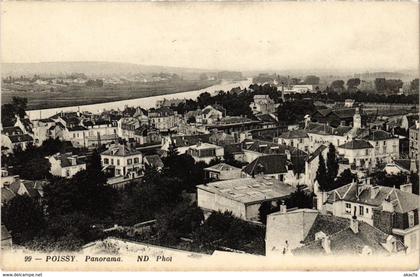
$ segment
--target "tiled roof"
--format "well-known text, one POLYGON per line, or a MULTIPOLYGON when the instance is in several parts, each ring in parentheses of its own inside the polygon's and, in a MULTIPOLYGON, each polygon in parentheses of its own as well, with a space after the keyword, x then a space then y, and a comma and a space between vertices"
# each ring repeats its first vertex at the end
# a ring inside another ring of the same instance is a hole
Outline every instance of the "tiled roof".
POLYGON ((308 158, 308 162, 310 162, 315 159, 315 158, 319 156, 319 154, 323 152, 324 150, 328 148, 326 145, 320 145, 314 152, 310 154, 308 158))
POLYGON ((265 155, 258 157, 244 168, 243 171, 249 175, 256 175, 260 173, 267 174, 272 174, 287 173, 287 162, 286 155, 282 154, 278 154, 274 155, 265 155))
POLYGON ((140 154, 140 152, 125 145, 112 145, 114 146, 110 146, 109 149, 108 149, 101 153, 101 155, 118 156, 123 156, 121 157, 136 155, 140 154))
POLYGON ((351 183, 332 191, 328 192, 327 202, 331 203, 335 201, 343 200, 351 202, 360 203, 377 207, 381 206, 384 201, 390 202, 393 206, 396 213, 405 213, 418 208, 419 202, 419 196, 412 193, 402 191, 398 189, 384 186, 370 186, 351 183), (358 190, 358 186, 363 189, 357 198, 358 190), (374 197, 371 196, 376 193, 374 197))
POLYGON ((4 134, 7 136, 16 135, 22 135, 23 133, 23 131, 19 128, 21 127, 3 127, 2 132, 4 134))
POLYGON ((285 184, 275 179, 253 178, 238 178, 229 180, 213 182, 206 185, 198 185, 197 188, 206 191, 243 203, 249 204, 278 199, 289 195, 296 190, 294 187, 285 184))
POLYGON ((373 141, 378 141, 382 140, 393 139, 397 138, 396 136, 392 135, 392 134, 382 130, 372 130, 364 137, 363 138, 363 139, 373 141))
POLYGON ((75 160, 76 164, 77 165, 86 164, 85 158, 84 156, 80 156, 74 155, 71 153, 66 153, 64 154, 58 153, 52 156, 55 159, 60 161, 60 164, 62 168, 67 167, 74 166, 71 161, 73 159, 75 160))
POLYGON ((12 143, 25 142, 33 141, 33 139, 30 135, 26 134, 21 134, 23 135, 12 135, 8 136, 12 143))
POLYGON ((348 149, 364 149, 373 148, 373 147, 368 141, 364 140, 352 140, 344 144, 338 146, 339 148, 348 149))
POLYGON ((70 131, 83 131, 88 130, 87 128, 83 126, 78 125, 73 127, 70 127, 66 128, 70 131))
POLYGON ((183 147, 197 144, 199 142, 209 142, 209 136, 210 138, 211 134, 200 134, 198 135, 192 135, 172 136, 172 142, 174 142, 177 147, 183 147))
MULTIPOLYGON (((354 233, 350 227, 341 230, 328 236, 330 243, 331 253, 337 255, 361 254, 365 246, 369 247, 372 251, 372 254, 385 254, 389 252, 381 245, 386 242, 386 240, 389 235, 370 225, 364 222, 358 221, 358 232, 354 233)), ((314 240, 301 247, 292 250, 293 254, 298 255, 321 255, 326 253, 322 245, 322 239, 314 240)), ((404 244, 399 240, 397 240, 397 250, 401 251, 405 249, 404 244)))
POLYGON ((152 166, 153 167, 158 168, 162 168, 164 165, 161 159, 158 155, 149 155, 144 157, 145 162, 152 166))
POLYGON ((6 203, 12 199, 16 196, 16 193, 11 190, 11 189, 4 187, 2 188, 1 189, 1 203, 6 203))
POLYGON ((289 139, 304 138, 308 138, 308 135, 306 130, 303 130, 299 129, 297 130, 293 130, 283 133, 279 136, 280 138, 289 139))
POLYGON ((219 163, 217 164, 206 168, 203 170, 210 171, 217 171, 219 172, 224 171, 241 170, 240 168, 235 167, 228 164, 223 163, 219 163))

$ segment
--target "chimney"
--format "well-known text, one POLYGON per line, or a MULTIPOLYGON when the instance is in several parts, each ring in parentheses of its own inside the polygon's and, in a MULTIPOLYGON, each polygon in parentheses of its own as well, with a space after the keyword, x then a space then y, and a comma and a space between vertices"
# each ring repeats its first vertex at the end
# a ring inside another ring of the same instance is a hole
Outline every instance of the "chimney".
POLYGON ((359 232, 359 223, 356 216, 355 215, 353 216, 352 217, 350 221, 350 227, 352 231, 356 234, 359 232))
POLYGON ((329 238, 330 237, 326 237, 322 239, 322 246, 323 248, 326 253, 326 254, 330 254, 331 252, 331 242, 329 238))
POLYGON ((283 199, 282 202, 280 206, 280 212, 281 214, 285 214, 287 211, 287 205, 286 207, 285 202, 283 199))
POLYGON ((371 192, 370 190, 371 196, 370 194, 370 199, 375 199, 377 195, 379 192, 379 187, 377 186, 373 186, 370 188, 371 192))

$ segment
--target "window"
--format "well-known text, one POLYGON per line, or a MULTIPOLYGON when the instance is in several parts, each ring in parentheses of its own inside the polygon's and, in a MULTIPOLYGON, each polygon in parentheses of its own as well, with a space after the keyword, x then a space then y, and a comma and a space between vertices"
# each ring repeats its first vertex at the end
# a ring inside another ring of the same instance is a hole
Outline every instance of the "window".
POLYGON ((361 205, 359 205, 359 215, 362 216, 364 215, 364 207, 361 205))
POLYGON ((410 211, 409 213, 408 211, 408 220, 409 228, 413 227, 414 225, 414 211, 410 211))
POLYGON ((127 162, 128 165, 131 165, 132 163, 132 159, 128 159, 127 162))
POLYGON ((66 177, 70 177, 70 171, 68 170, 66 170, 66 177))
POLYGON ((383 146, 386 146, 386 141, 383 141, 383 146))
POLYGON ((365 153, 366 156, 369 155, 368 148, 367 150, 366 148, 365 153))
POLYGON ((346 203, 345 206, 345 212, 348 214, 352 213, 351 212, 351 204, 350 203, 346 203))
POLYGON ((134 163, 136 163, 134 164, 139 163, 139 158, 134 158, 134 163))
POLYGON ((369 208, 366 208, 365 211, 366 214, 369 214, 369 208))
POLYGON ((109 160, 111 161, 111 165, 114 165, 114 159, 109 160))
POLYGON ((117 166, 121 165, 120 164, 120 160, 119 159, 115 160, 117 161, 117 166))
POLYGON ((76 136, 75 132, 74 134, 73 132, 73 138, 77 137, 76 136))
POLYGON ((104 164, 109 164, 109 159, 108 158, 104 158, 104 164))

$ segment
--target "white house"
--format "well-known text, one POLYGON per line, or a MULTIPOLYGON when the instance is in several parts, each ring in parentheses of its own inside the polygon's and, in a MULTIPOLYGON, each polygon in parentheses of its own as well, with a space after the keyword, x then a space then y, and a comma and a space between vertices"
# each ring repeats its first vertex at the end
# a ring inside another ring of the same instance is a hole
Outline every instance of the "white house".
POLYGON ((51 156, 47 157, 51 165, 50 172, 52 175, 67 178, 71 178, 78 172, 86 169, 86 160, 84 156, 73 155, 72 153, 68 153, 62 154, 58 153, 51 156))
POLYGON ((101 153, 101 160, 103 168, 108 170, 109 169, 114 172, 114 176, 126 176, 131 178, 135 178, 139 176, 143 168, 142 159, 142 154, 138 151, 127 146, 118 144, 119 145, 112 145, 108 149, 101 153))
POLYGON ((193 157, 196 162, 201 161, 208 163, 212 160, 215 159, 223 159, 224 155, 224 148, 220 146, 208 143, 206 143, 198 142, 197 144, 193 145, 188 148, 187 153, 193 157))

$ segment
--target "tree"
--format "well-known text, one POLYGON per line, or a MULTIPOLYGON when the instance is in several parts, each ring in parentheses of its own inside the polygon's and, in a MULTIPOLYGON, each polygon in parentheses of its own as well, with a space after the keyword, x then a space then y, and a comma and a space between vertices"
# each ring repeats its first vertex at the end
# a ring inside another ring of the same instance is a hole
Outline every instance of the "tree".
POLYGON ((2 105, 1 110, 1 121, 3 126, 13 126, 13 125, 16 121, 15 115, 21 118, 23 118, 26 114, 27 102, 27 98, 17 97, 13 97, 12 99, 12 103, 2 105))
POLYGON ((417 173, 411 173, 410 176, 410 181, 412 185, 412 192, 415 194, 419 195, 419 174, 417 173))
POLYGON ((351 89, 355 89, 359 86, 361 82, 359 78, 352 78, 347 80, 347 86, 349 90, 351 89))
POLYGON ((44 220, 43 215, 42 208, 35 200, 30 197, 26 195, 17 195, 5 205, 2 209, 2 220, 6 226, 12 233, 14 242, 19 244, 24 243, 32 239, 37 235, 38 235, 44 226, 44 220))
POLYGON ((331 85, 332 89, 336 92, 342 92, 344 89, 344 84, 345 84, 343 80, 336 80, 331 83, 331 85))
POLYGON ((259 208, 259 220, 264 224, 266 224, 267 218, 268 215, 276 211, 278 211, 278 207, 275 207, 273 206, 271 201, 266 201, 262 202, 259 208))
POLYGON ((309 192, 305 192, 305 191, 302 186, 298 186, 297 190, 290 195, 286 200, 286 204, 287 208, 294 208, 296 207, 300 209, 305 208, 313 208, 313 194, 309 192))
POLYGON ((204 216, 202 210, 195 204, 190 205, 185 202, 182 202, 173 209, 167 210, 157 216, 157 224, 156 222, 157 235, 160 242, 169 245, 178 243, 180 237, 187 237, 199 227, 204 221, 204 216))
POLYGON ((337 176, 339 167, 338 162, 336 156, 336 150, 333 144, 330 143, 329 146, 329 150, 327 154, 327 176, 329 184, 332 184, 337 176))
POLYGON ((310 75, 305 77, 304 83, 310 85, 318 85, 320 80, 320 78, 314 75, 310 75))
POLYGON ((410 83, 410 91, 415 93, 419 93, 419 78, 417 78, 413 80, 410 83))
POLYGON ((330 189, 335 189, 348 184, 355 180, 357 181, 357 174, 353 174, 350 169, 345 169, 336 179, 334 182, 334 186, 330 189))
POLYGON ((376 91, 380 93, 384 92, 386 89, 387 88, 386 83, 386 79, 384 78, 376 78, 374 82, 376 91))
POLYGON ((319 185, 319 189, 322 191, 328 191, 329 183, 325 162, 324 158, 321 153, 320 155, 319 153, 319 163, 318 168, 316 174, 316 181, 317 181, 319 185))

